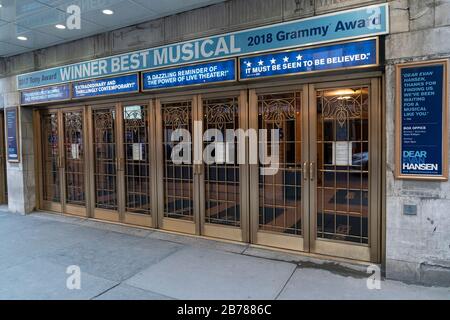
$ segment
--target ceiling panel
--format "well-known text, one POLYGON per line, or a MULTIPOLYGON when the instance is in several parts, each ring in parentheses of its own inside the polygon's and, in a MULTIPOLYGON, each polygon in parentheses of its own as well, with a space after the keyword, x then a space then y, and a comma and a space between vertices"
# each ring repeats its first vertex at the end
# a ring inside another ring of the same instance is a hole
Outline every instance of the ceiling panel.
POLYGON ((32 49, 39 47, 44 47, 49 46, 61 41, 63 39, 50 35, 33 30, 27 29, 13 23, 8 23, 8 24, 0 26, 0 41, 15 45, 32 49), (29 40, 23 41, 17 39, 18 36, 24 36, 29 40))
POLYGON ((83 18, 89 21, 93 21, 97 24, 111 28, 117 28, 129 25, 129 21, 133 20, 136 23, 146 20, 151 20, 155 18, 156 14, 140 5, 129 1, 118 1, 105 7, 111 10, 116 14, 110 15, 104 15, 101 11, 104 7, 100 9, 93 9, 89 11, 84 12, 82 15, 83 18))
POLYGON ((158 18, 168 15, 181 12, 215 3, 223 2, 225 0, 0 0, 1 5, 0 12, 0 57, 9 56, 77 39, 158 18), (69 5, 77 5, 81 12, 81 29, 77 30, 62 29, 56 29, 55 24, 66 24, 68 15, 66 11, 69 5), (115 13, 109 16, 102 13, 104 9, 112 9, 115 13), (21 35, 27 37, 28 41, 21 41, 16 38, 21 35))
POLYGON ((206 6, 224 1, 208 0, 201 0, 203 1, 195 0, 165 0, 167 1, 161 0, 132 0, 137 3, 138 3, 147 8, 158 13, 160 15, 168 15, 183 11, 187 11, 199 7, 199 3, 201 3, 201 6, 206 6))
POLYGON ((21 52, 28 51, 29 49, 24 47, 18 46, 4 42, 0 42, 0 56, 7 56, 12 54, 16 52, 21 52))

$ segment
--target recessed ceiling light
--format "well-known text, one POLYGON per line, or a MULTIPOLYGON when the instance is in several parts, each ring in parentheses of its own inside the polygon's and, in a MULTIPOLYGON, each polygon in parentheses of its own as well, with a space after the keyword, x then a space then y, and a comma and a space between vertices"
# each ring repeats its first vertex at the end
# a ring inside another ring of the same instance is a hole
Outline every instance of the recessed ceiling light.
POLYGON ((29 39, 25 36, 18 36, 17 39, 23 41, 25 41, 29 39))
POLYGON ((2 4, 0 4, 0 8, 2 8, 2 4))
POLYGON ((54 26, 58 29, 62 29, 60 30, 66 29, 66 26, 62 24, 57 24, 54 26))
POLYGON ((105 9, 101 12, 106 15, 110 15, 114 14, 114 11, 113 11, 109 9, 105 9))

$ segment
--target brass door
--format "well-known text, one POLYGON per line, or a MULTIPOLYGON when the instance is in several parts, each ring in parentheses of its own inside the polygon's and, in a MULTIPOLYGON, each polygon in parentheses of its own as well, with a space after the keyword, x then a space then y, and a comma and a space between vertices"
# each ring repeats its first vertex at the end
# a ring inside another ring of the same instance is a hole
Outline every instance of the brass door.
POLYGON ((84 108, 70 108, 65 110, 50 110, 39 112, 35 111, 37 122, 40 127, 36 132, 38 144, 38 152, 40 156, 39 166, 40 196, 40 209, 54 211, 81 216, 87 216, 87 179, 86 181, 87 165, 85 159, 86 124, 85 121, 84 108))
POLYGON ((90 124, 92 143, 91 162, 93 166, 92 174, 93 176, 92 183, 93 196, 92 207, 93 217, 99 219, 120 222, 119 207, 119 191, 120 185, 118 179, 118 166, 119 162, 117 140, 118 135, 117 130, 117 113, 118 106, 113 105, 97 107, 91 109, 91 126, 90 124))
MULTIPOLYGON (((279 151, 278 168, 275 174, 263 175, 261 170, 265 167, 259 158, 258 165, 251 165, 251 191, 252 243, 300 251, 307 251, 309 230, 307 211, 308 200, 306 201, 308 193, 307 184, 307 151, 308 136, 307 125, 307 86, 298 87, 250 91, 250 127, 256 129, 260 133, 266 130, 269 136, 272 129, 279 132, 279 151)), ((262 147, 261 140, 257 150, 262 147)))
POLYGON ((247 121, 247 91, 199 96, 199 103, 198 114, 202 116, 202 124, 204 136, 203 151, 208 157, 203 156, 203 162, 199 177, 199 195, 201 215, 202 235, 238 241, 248 241, 248 193, 247 184, 248 166, 243 161, 239 161, 240 154, 245 152, 245 147, 241 150, 237 142, 245 142, 236 135, 239 129, 246 131, 248 126, 247 121))
POLYGON ((62 179, 62 185, 63 205, 65 213, 83 216, 87 216, 86 204, 87 202, 87 197, 86 160, 86 147, 85 143, 86 139, 86 126, 85 122, 84 109, 71 109, 62 111, 62 134, 63 154, 61 155, 62 179))
POLYGON ((250 184, 252 235, 253 243, 293 250, 374 262, 380 262, 380 242, 381 180, 381 127, 379 79, 352 81, 313 84, 300 87, 250 91, 250 127, 260 129, 278 129, 280 134, 278 171, 272 175, 262 175, 260 170, 264 165, 251 165, 250 184))
POLYGON ((311 245, 310 252, 373 262, 379 262, 380 216, 381 138, 379 84, 377 78, 360 81, 338 82, 330 84, 310 85, 310 162, 314 169, 310 184, 311 245))
POLYGON ((153 178, 153 156, 152 137, 153 127, 152 112, 148 102, 128 102, 109 105, 102 105, 89 107, 90 117, 90 136, 92 140, 90 155, 92 166, 91 173, 92 207, 93 217, 98 219, 149 227, 155 226, 152 213, 156 204, 154 195, 153 178))
POLYGON ((123 222, 138 225, 151 227, 155 225, 152 217, 153 211, 157 211, 153 208, 156 198, 153 194, 152 180, 154 175, 153 171, 154 155, 152 143, 153 129, 152 110, 147 103, 131 103, 120 106, 122 115, 121 120, 122 123, 120 132, 121 136, 121 147, 119 151, 121 154, 119 164, 119 171, 124 188, 123 196, 124 210, 123 222))
POLYGON ((198 164, 194 170, 191 138, 193 134, 193 122, 197 115, 197 96, 170 100, 156 100, 156 123, 160 126, 157 131, 158 161, 158 182, 159 216, 158 223, 160 228, 167 230, 193 234, 199 234, 199 214, 197 197, 198 193, 193 190, 197 180, 198 164))
POLYGON ((40 203, 41 209, 62 212, 61 193, 61 179, 62 177, 60 135, 61 135, 61 128, 59 122, 59 116, 57 111, 51 111, 47 112, 42 112, 40 116, 40 131, 41 177, 41 199, 40 203))

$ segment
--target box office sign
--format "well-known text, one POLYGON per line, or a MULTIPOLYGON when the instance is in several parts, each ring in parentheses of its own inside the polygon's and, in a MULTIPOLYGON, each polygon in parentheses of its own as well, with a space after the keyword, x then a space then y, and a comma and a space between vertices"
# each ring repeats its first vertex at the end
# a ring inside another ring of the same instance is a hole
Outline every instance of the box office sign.
POLYGON ((184 66, 162 70, 147 72, 142 73, 142 86, 144 91, 150 90, 197 85, 205 84, 220 83, 231 81, 236 81, 236 59, 231 59, 229 60, 212 62, 187 66, 184 66))
POLYGON ((240 58, 240 80, 246 80, 267 77, 287 75, 347 68, 354 68, 374 66, 378 65, 378 38, 364 40, 337 44, 311 48, 279 52, 240 58))
POLYGON ((80 82, 73 84, 73 99, 79 98, 105 96, 129 93, 134 93, 139 91, 139 79, 138 74, 132 74, 130 75, 120 76, 88 81, 80 82))
POLYGON ((306 46, 346 40, 370 37, 389 33, 388 9, 390 5, 386 3, 323 15, 266 26, 172 44, 94 60, 23 74, 17 76, 17 86, 19 90, 85 80, 166 67, 171 67, 184 64, 190 64, 239 56, 306 46))
POLYGON ((397 140, 396 151, 396 174, 397 178, 447 180, 448 174, 448 60, 443 60, 423 62, 402 64, 396 66, 397 94, 397 113, 398 125, 396 129, 397 140))
POLYGON ((70 85, 66 84, 63 85, 53 86, 23 91, 21 91, 21 105, 29 105, 50 102, 66 101, 71 99, 70 85))

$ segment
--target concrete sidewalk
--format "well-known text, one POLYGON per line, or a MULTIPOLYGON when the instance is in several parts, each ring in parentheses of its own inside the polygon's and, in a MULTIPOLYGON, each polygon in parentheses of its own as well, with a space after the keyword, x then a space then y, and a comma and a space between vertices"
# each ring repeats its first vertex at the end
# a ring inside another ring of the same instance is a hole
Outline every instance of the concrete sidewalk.
POLYGON ((450 299, 450 288, 424 287, 393 281, 382 281, 381 290, 369 290, 366 285, 367 276, 363 268, 344 264, 337 264, 297 255, 256 248, 243 244, 234 244, 98 222, 90 220, 43 213, 22 216, 0 211, 0 299, 450 299), (72 265, 79 266, 81 271, 81 290, 69 290, 65 284, 70 275, 66 273, 67 267, 72 265))

